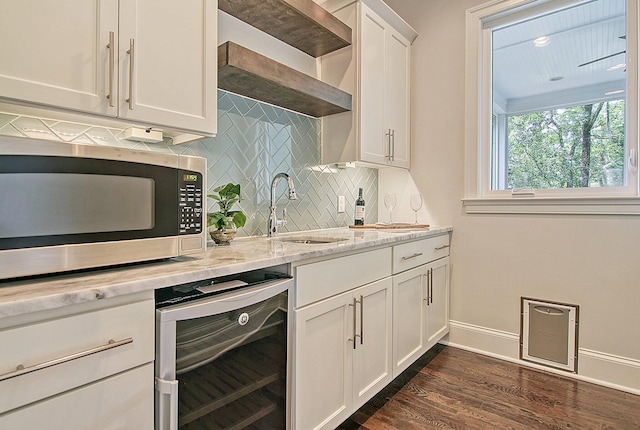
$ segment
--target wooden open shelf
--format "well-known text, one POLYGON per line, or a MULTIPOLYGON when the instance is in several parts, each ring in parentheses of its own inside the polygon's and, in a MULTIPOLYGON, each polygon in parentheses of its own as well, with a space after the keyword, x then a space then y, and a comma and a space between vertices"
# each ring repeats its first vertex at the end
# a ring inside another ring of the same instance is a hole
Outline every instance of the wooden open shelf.
POLYGON ((314 78, 232 42, 226 42, 218 47, 218 88, 315 117, 326 116, 351 110, 352 96, 345 92, 314 78))
POLYGON ((312 0, 218 0, 219 9, 241 20, 314 57, 318 57, 351 44, 352 38, 352 29, 312 0))

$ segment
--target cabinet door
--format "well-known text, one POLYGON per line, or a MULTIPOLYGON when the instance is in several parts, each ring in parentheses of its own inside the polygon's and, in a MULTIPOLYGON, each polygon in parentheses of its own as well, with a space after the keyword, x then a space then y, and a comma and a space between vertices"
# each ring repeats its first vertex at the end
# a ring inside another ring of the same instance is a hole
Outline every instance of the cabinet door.
POLYGON ((426 346, 424 342, 424 316, 426 284, 426 275, 425 266, 422 266, 403 272, 393 277, 393 378, 397 376, 426 351, 426 346))
POLYGON ((410 42, 391 27, 387 30, 386 45, 386 75, 385 119, 386 127, 392 130, 391 143, 391 164, 400 167, 409 168, 410 160, 410 42))
POLYGON ((179 2, 168 0, 120 0, 120 94, 119 117, 183 129, 215 134, 217 117, 217 45, 217 0, 195 0, 179 2))
POLYGON ((352 408, 352 368, 354 320, 354 311, 351 291, 308 306, 294 312, 295 347, 294 370, 295 379, 293 400, 294 420, 294 429, 333 429, 350 415, 352 408))
POLYGON ((154 405, 154 384, 153 363, 143 366, 50 398, 26 407, 0 415, 0 429, 37 429, 60 430, 81 429, 104 430, 152 430, 154 425, 153 409, 154 405))
POLYGON ((115 67, 116 55, 113 59, 114 69, 110 69, 109 38, 112 33, 116 45, 118 26, 118 0, 67 0, 63 2, 32 0, 4 1, 0 21, 0 59, 0 97, 87 112, 115 116, 117 112, 115 101, 111 107, 107 99, 109 77, 112 70, 113 85, 117 85, 115 67))
POLYGON ((388 129, 384 111, 387 80, 385 74, 385 65, 387 60, 385 56, 386 33, 388 24, 374 12, 365 5, 361 3, 362 11, 361 21, 360 72, 360 160, 380 164, 387 164, 389 151, 388 129))
POLYGON ((392 380, 392 281, 390 277, 354 290, 353 297, 357 306, 356 319, 356 328, 357 334, 354 352, 353 369, 354 409, 359 408, 392 380))
POLYGON ((449 329, 449 259, 448 257, 427 265, 427 269, 430 280, 427 286, 426 333, 426 341, 427 349, 432 347, 443 337, 448 333, 449 329))

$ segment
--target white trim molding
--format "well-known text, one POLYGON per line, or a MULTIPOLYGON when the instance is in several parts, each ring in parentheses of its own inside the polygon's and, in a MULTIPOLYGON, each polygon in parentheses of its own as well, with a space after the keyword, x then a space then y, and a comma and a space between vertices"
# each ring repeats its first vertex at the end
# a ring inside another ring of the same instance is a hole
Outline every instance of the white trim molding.
POLYGON ((640 360, 628 358, 582 348, 578 348, 578 374, 539 365, 519 359, 519 334, 502 331, 457 321, 450 321, 450 334, 440 343, 536 369, 587 382, 593 383, 633 394, 640 395, 640 360))
POLYGON ((466 214, 522 214, 591 215, 640 215, 640 197, 605 197, 537 198, 513 197, 511 198, 468 198, 462 199, 464 209, 466 214))

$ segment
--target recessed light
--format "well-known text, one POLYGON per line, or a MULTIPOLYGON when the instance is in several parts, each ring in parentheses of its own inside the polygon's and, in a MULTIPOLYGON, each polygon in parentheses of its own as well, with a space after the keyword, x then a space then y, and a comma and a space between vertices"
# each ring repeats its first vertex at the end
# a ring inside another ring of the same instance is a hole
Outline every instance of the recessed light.
POLYGON ((621 94, 625 92, 624 90, 614 90, 616 91, 607 92, 604 94, 608 96, 609 95, 621 94))
POLYGON ((544 47, 549 45, 550 43, 550 38, 547 36, 542 36, 535 39, 534 38, 533 44, 537 47, 544 47))
POLYGON ((616 65, 615 65, 605 70, 609 71, 613 71, 621 69, 626 67, 626 65, 625 63, 621 63, 616 65))

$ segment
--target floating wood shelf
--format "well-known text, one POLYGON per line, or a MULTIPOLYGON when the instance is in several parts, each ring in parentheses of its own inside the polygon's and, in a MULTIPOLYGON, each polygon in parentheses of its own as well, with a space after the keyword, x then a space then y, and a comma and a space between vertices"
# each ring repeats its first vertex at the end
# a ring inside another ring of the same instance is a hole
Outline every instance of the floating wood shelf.
POLYGON ((312 0, 218 0, 219 9, 241 20, 314 57, 318 57, 351 44, 352 36, 351 28, 335 17, 312 0))
POLYGON ((351 110, 352 96, 347 93, 323 82, 232 42, 226 42, 218 47, 218 88, 225 90, 315 117, 330 115, 351 110))

